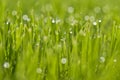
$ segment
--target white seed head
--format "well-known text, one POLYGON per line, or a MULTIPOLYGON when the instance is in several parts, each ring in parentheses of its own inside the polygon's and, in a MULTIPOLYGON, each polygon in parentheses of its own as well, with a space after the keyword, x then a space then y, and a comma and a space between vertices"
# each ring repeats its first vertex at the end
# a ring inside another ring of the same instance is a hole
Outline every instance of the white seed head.
POLYGON ((97 24, 97 22, 93 22, 93 25, 96 26, 97 24))
POLYGON ((62 64, 66 64, 67 60, 66 58, 62 58, 61 61, 62 64))
POLYGON ((103 63, 105 62, 105 57, 101 56, 100 58, 100 62, 103 63))
POLYGON ((5 62, 3 65, 4 68, 9 68, 10 66, 9 62, 5 62))

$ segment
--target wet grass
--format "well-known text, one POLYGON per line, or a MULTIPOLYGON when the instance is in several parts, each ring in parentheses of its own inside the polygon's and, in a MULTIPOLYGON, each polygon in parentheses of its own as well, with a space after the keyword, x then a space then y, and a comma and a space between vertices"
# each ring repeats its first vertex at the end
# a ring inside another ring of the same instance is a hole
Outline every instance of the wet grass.
POLYGON ((102 3, 101 0, 68 0, 70 1, 64 0, 65 1, 59 0, 46 0, 42 1, 36 0, 37 1, 32 0, 28 1, 22 0, 13 0, 13 4, 10 0, 0 0, 0 80, 119 80, 120 78, 120 38, 120 18, 119 14, 120 14, 119 6, 118 2, 111 0, 104 0, 102 3))

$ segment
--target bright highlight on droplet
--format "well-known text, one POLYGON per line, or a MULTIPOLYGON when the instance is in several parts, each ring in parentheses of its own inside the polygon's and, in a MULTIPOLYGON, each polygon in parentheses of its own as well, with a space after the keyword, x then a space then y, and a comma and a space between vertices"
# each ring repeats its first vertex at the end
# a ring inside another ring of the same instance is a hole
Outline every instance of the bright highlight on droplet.
POLYGON ((96 26, 97 24, 97 22, 93 22, 93 25, 96 26))
POLYGON ((67 60, 66 58, 62 58, 61 61, 62 64, 66 64, 67 60))
POLYGON ((115 59, 112 61, 116 63, 118 61, 115 59))
POLYGON ((103 21, 100 20, 97 22, 101 23, 103 21))
POLYGON ((101 8, 99 7, 95 7, 94 9, 95 13, 99 13, 101 10, 101 8))
POLYGON ((103 63, 105 62, 105 57, 101 56, 100 58, 100 62, 103 63))
POLYGON ((9 68, 10 66, 9 62, 5 62, 3 65, 4 68, 9 68))
POLYGON ((28 15, 23 15, 23 19, 24 21, 28 21, 29 23, 30 19, 28 16, 28 15))

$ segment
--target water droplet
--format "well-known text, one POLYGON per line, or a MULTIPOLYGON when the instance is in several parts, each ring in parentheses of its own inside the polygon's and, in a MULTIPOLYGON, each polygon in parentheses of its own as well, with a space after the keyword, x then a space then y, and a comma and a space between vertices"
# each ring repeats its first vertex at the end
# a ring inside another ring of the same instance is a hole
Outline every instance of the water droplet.
POLYGON ((28 15, 23 15, 23 19, 24 21, 28 21, 29 23, 30 19, 28 16, 28 15))
POLYGON ((103 21, 100 20, 97 22, 101 23, 103 21))
POLYGON ((74 32, 70 31, 70 35, 71 34, 74 32))
POLYGON ((17 11, 13 10, 15 11, 12 11, 12 15, 15 16, 17 15, 17 11))
POLYGON ((6 22, 6 23, 8 26, 11 22, 9 18, 6 22))
POLYGON ((37 68, 36 71, 38 74, 42 73, 42 69, 41 68, 37 68))
POLYGON ((97 24, 97 22, 93 22, 93 25, 96 26, 97 24))
POLYGON ((4 68, 9 68, 10 66, 9 62, 5 62, 3 65, 4 68))
POLYGON ((90 16, 90 20, 91 22, 95 21, 95 17, 94 16, 90 16))
POLYGON ((66 58, 62 58, 61 61, 62 64, 66 64, 67 60, 66 58))
POLYGON ((85 16, 84 18, 87 22, 90 18, 89 16, 85 16))
POLYGON ((99 7, 95 7, 94 9, 95 13, 99 13, 101 10, 101 8, 99 7))
POLYGON ((113 62, 116 63, 117 61, 118 60, 114 59, 113 62))
POLYGON ((101 56, 100 58, 100 62, 103 63, 105 62, 105 57, 101 56))
POLYGON ((55 24, 56 23, 55 19, 52 19, 52 23, 55 24))
POLYGON ((72 7, 68 7, 68 13, 73 13, 74 12, 74 8, 72 7))
POLYGON ((71 26, 72 26, 76 25, 78 22, 78 21, 74 19, 70 22, 71 26))

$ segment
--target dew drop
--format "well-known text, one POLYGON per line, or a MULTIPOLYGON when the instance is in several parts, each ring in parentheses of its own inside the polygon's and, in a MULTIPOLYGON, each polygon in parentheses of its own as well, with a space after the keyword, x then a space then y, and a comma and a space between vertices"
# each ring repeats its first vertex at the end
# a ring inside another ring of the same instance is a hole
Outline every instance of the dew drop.
POLYGON ((113 62, 116 63, 117 61, 118 60, 114 59, 113 62))
POLYGON ((101 8, 99 7, 95 7, 94 9, 95 13, 99 13, 101 10, 101 8))
POLYGON ((62 58, 61 61, 62 64, 66 64, 67 60, 66 58, 62 58))
POLYGON ((38 74, 42 73, 42 69, 41 68, 37 68, 36 71, 38 74))
POLYGON ((13 10, 15 11, 12 11, 12 15, 15 16, 17 15, 17 11, 13 10))
POLYGON ((10 66, 9 62, 5 62, 3 65, 4 68, 9 68, 10 66))
POLYGON ((84 17, 84 18, 87 22, 90 18, 88 15, 84 17))
POLYGON ((103 21, 100 20, 97 22, 101 23, 103 21))
POLYGON ((73 13, 74 12, 74 8, 72 7, 68 7, 68 13, 73 13))
POLYGON ((105 62, 105 57, 101 56, 100 58, 100 62, 103 63, 105 62))
POLYGON ((97 24, 97 22, 93 22, 93 25, 96 26, 97 24))

